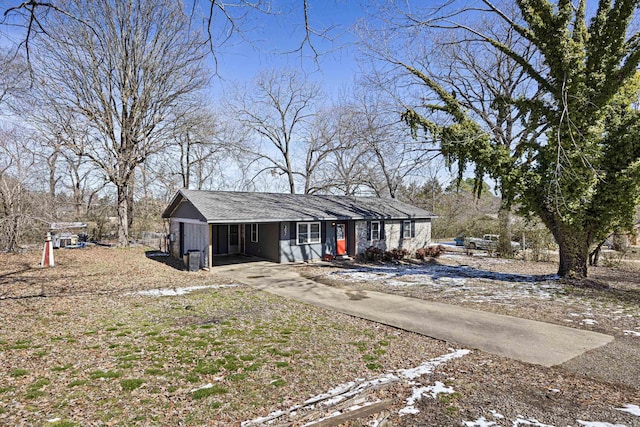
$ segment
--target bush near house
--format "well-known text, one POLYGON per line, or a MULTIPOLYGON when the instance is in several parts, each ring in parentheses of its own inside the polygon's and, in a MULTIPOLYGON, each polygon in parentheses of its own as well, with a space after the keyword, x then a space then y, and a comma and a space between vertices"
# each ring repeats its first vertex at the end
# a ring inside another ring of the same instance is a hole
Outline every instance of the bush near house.
POLYGON ((437 258, 445 252, 445 247, 441 245, 435 246, 430 246, 423 248, 418 249, 415 254, 415 257, 420 260, 424 260, 428 257, 433 258, 437 258))
POLYGON ((404 258, 408 255, 408 251, 405 249, 393 249, 390 251, 386 251, 384 255, 385 259, 385 261, 400 260, 404 258))
POLYGON ((382 262, 397 261, 403 259, 408 255, 408 251, 404 249, 395 248, 388 251, 372 246, 365 249, 362 255, 364 262, 382 262))
POLYGON ((376 247, 371 246, 367 248, 366 248, 362 255, 364 261, 373 262, 379 262, 383 260, 384 252, 382 249, 376 247))

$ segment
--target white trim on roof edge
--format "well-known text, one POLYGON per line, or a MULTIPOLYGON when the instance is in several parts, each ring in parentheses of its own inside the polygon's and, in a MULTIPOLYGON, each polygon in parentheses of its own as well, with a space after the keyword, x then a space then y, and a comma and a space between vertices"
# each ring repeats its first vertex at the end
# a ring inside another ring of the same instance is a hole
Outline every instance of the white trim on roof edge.
POLYGON ((190 218, 186 218, 170 217, 169 219, 172 221, 186 223, 203 225, 207 225, 208 224, 207 222, 194 219, 190 218))
POLYGON ((399 217, 393 217, 389 216, 385 217, 367 217, 360 216, 356 217, 331 217, 313 218, 309 217, 289 218, 267 219, 250 219, 228 220, 213 219, 206 222, 209 224, 241 224, 258 223, 262 224, 267 223, 296 222, 339 221, 396 221, 409 220, 413 221, 420 220, 431 220, 438 217, 437 216, 427 217, 411 217, 407 216, 399 217))

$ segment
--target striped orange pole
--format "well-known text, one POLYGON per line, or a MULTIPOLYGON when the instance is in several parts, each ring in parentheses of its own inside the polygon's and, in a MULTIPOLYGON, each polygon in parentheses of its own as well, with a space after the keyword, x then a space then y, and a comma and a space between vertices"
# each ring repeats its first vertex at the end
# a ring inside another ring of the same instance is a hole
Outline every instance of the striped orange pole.
POLYGON ((48 231, 46 241, 45 240, 44 245, 42 259, 40 266, 44 267, 53 267, 55 264, 54 260, 53 247, 53 243, 51 239, 51 233, 48 231))

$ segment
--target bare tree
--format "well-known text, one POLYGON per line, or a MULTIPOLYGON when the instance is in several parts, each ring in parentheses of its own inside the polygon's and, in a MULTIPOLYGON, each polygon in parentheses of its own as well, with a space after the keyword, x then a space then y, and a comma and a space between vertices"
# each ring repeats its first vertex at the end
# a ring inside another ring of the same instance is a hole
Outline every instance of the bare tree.
POLYGON ((30 83, 28 77, 28 66, 24 59, 21 55, 13 54, 4 48, 0 50, 0 105, 5 113, 16 107, 14 103, 25 95, 28 91, 30 83))
POLYGON ((271 70, 260 73, 255 80, 255 87, 251 92, 247 91, 237 94, 231 108, 242 124, 253 131, 257 139, 244 150, 263 165, 255 176, 268 172, 285 175, 290 193, 296 193, 296 175, 303 175, 294 163, 295 150, 305 150, 304 144, 301 143, 302 133, 314 114, 314 104, 320 97, 319 86, 305 79, 296 70, 271 70))
POLYGON ((208 182, 216 172, 221 172, 219 163, 225 163, 223 157, 232 144, 232 141, 225 141, 222 135, 222 127, 216 115, 203 105, 198 105, 187 113, 179 120, 174 123, 168 153, 176 153, 179 160, 177 173, 180 179, 182 187, 202 189, 206 187, 208 182))
MULTIPOLYGON (((475 38, 463 33, 452 32, 445 34, 428 31, 413 31, 405 25, 420 17, 426 23, 424 16, 440 17, 444 9, 428 8, 408 11, 399 6, 384 11, 386 31, 363 28, 363 39, 369 57, 373 58, 376 70, 370 74, 378 86, 385 84, 406 111, 418 111, 426 117, 446 123, 447 106, 442 102, 436 90, 430 90, 423 80, 425 76, 444 91, 442 96, 449 96, 474 120, 478 123, 491 139, 491 144, 511 156, 509 161, 493 162, 506 173, 491 175, 497 182, 502 200, 498 213, 501 225, 498 249, 502 255, 509 256, 513 253, 511 242, 511 212, 515 189, 519 186, 516 175, 508 172, 519 159, 528 143, 543 134, 546 128, 538 123, 539 118, 526 109, 519 108, 517 99, 526 95, 538 100, 536 84, 518 63, 502 50, 488 50, 475 38)), ((499 40, 527 61, 534 61, 538 53, 532 43, 498 19, 487 19, 482 22, 483 31, 489 37, 499 40)), ((485 167, 476 167, 476 192, 480 195, 483 179, 487 172, 485 167)), ((466 162, 448 161, 451 167, 458 166, 458 180, 462 180, 466 162)), ((465 146, 464 141, 456 141, 457 146, 465 146)), ((444 153, 448 146, 441 146, 444 153)))
POLYGON ((369 170, 368 166, 372 160, 372 154, 366 145, 361 142, 361 118, 356 106, 351 99, 352 93, 341 95, 339 102, 335 104, 327 115, 331 120, 333 130, 331 134, 335 140, 333 150, 318 170, 322 175, 321 179, 328 191, 346 195, 355 195, 368 188, 369 176, 369 170))
POLYGON ((339 187, 341 180, 336 174, 338 165, 344 164, 347 159, 347 153, 355 144, 355 139, 353 133, 353 124, 349 119, 350 111, 339 104, 324 110, 320 110, 314 117, 309 126, 303 141, 306 152, 304 168, 301 174, 304 179, 304 194, 321 193, 328 193, 339 187))
POLYGON ((366 184, 379 197, 387 197, 396 198, 398 190, 405 180, 430 161, 433 150, 415 141, 400 119, 400 114, 393 104, 389 102, 377 88, 367 90, 361 87, 355 90, 354 97, 357 101, 352 107, 356 113, 356 132, 358 144, 364 148, 369 155, 360 158, 367 163, 363 166, 367 173, 366 184))
POLYGON ((36 154, 38 150, 31 136, 23 129, 15 127, 0 129, 0 249, 8 251, 15 251, 24 240, 27 234, 41 228, 47 222, 52 219, 43 202, 46 192, 38 191, 40 185, 45 183, 37 178, 40 173, 36 154))
POLYGON ((118 241, 121 246, 128 245, 130 219, 135 171, 150 155, 162 149, 176 106, 207 83, 202 61, 205 54, 203 38, 190 30, 188 17, 179 3, 168 0, 135 0, 128 2, 92 2, 84 0, 73 0, 66 3, 65 14, 54 14, 46 24, 51 37, 39 39, 37 65, 45 80, 50 100, 80 116, 90 135, 85 144, 80 145, 71 139, 68 145, 75 153, 88 159, 106 175, 117 191, 118 241))
MULTIPOLYGON (((216 63, 218 59, 217 52, 222 45, 235 38, 240 38, 242 42, 250 44, 259 49, 257 42, 249 39, 247 33, 251 31, 245 27, 245 21, 251 22, 257 15, 269 17, 273 19, 286 19, 293 14, 302 16, 302 25, 297 26, 296 34, 292 39, 293 46, 277 52, 281 54, 297 53, 302 56, 310 56, 317 66, 320 56, 326 52, 319 48, 319 43, 326 41, 333 45, 346 33, 339 25, 326 25, 318 26, 313 24, 311 9, 314 2, 307 0, 297 0, 291 3, 266 0, 240 0, 233 2, 214 0, 206 0, 201 2, 192 1, 189 16, 203 19, 201 23, 194 19, 196 26, 201 24, 206 35, 206 41, 216 63)), ((24 48, 28 62, 30 62, 31 48, 34 39, 41 35, 51 35, 53 30, 49 24, 50 16, 61 17, 89 26, 93 24, 83 15, 78 13, 73 4, 64 0, 6 0, 3 5, 4 11, 0 24, 11 27, 18 27, 24 30, 24 34, 18 43, 18 48, 24 48)), ((319 2, 321 8, 327 7, 323 2, 319 2)))

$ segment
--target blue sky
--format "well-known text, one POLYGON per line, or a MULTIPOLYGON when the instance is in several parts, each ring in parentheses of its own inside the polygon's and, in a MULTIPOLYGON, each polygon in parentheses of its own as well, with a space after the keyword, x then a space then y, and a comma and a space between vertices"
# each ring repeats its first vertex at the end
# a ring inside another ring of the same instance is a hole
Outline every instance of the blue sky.
MULTIPOLYGON (((305 45, 301 52, 290 52, 298 49, 305 36, 304 29, 303 0, 272 0, 272 13, 268 14, 252 11, 242 22, 244 40, 236 35, 216 51, 218 78, 213 80, 213 94, 219 94, 223 83, 237 81, 249 81, 261 70, 266 68, 291 67, 301 68, 319 82, 328 94, 335 95, 342 89, 352 84, 359 70, 355 57, 357 53, 356 38, 351 31, 358 19, 366 18, 366 8, 373 8, 372 2, 364 0, 309 0, 309 17, 312 28, 316 30, 331 28, 326 39, 314 35, 311 40, 320 55, 317 61, 313 58, 314 54, 309 45, 305 45)), ((477 0, 461 0, 454 4, 458 7, 477 5, 477 0)), ((441 2, 417 1, 413 5, 429 8, 441 2)), ((593 16, 597 7, 597 2, 588 1, 588 15, 593 16)), ((251 9, 244 6, 230 11, 238 14, 251 9)), ((210 0, 199 0, 204 9, 208 11, 210 0)))
MULTIPOLYGON (((309 0, 309 15, 312 28, 318 30, 331 29, 327 38, 312 36, 311 41, 320 55, 316 61, 313 52, 307 43, 301 51, 297 51, 305 37, 304 26, 303 2, 299 0, 287 0, 273 3, 277 12, 273 14, 251 13, 243 22, 244 31, 243 36, 247 41, 235 36, 217 50, 217 67, 218 73, 223 82, 251 80, 260 70, 267 68, 290 67, 301 68, 320 82, 328 93, 334 93, 343 87, 352 83, 358 68, 355 58, 356 53, 355 38, 350 32, 351 28, 364 13, 359 0, 309 0)), ((214 92, 218 92, 221 80, 213 80, 214 92)))

